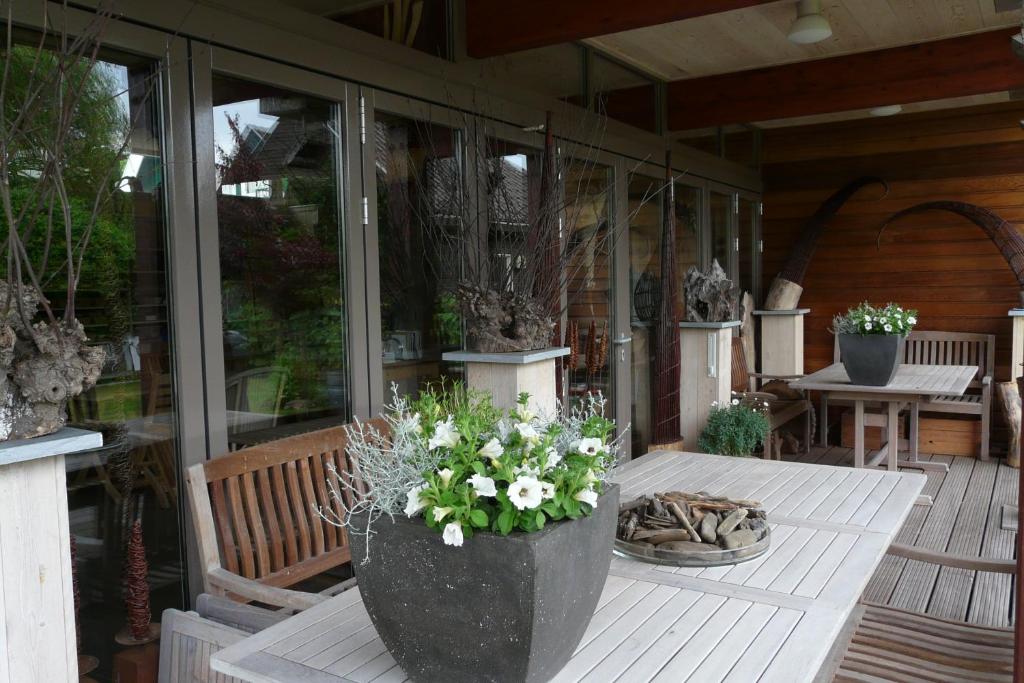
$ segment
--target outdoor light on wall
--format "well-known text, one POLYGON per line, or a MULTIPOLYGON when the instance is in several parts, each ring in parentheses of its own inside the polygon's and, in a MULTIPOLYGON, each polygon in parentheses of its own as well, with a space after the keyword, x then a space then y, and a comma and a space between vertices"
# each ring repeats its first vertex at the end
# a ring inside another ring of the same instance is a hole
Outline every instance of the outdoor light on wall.
POLYGON ((895 115, 902 112, 902 106, 898 104, 890 105, 875 107, 869 110, 869 113, 873 116, 882 117, 895 115))
POLYGON ((787 36, 791 42, 799 44, 810 44, 819 42, 828 38, 832 35, 832 29, 828 20, 822 13, 821 0, 797 0, 797 17, 791 26, 787 36))

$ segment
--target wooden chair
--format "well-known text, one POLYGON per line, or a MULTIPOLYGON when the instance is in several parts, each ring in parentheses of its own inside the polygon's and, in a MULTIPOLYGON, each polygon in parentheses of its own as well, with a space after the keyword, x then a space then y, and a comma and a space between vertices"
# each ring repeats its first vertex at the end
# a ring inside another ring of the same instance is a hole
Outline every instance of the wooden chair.
MULTIPOLYGON (((855 626, 838 663, 833 666, 834 681, 845 683, 907 683, 921 681, 968 683, 1010 683, 1013 676, 1014 629, 981 626, 930 616, 863 601, 852 618, 855 626)), ((1016 561, 960 556, 895 543, 889 550, 889 554, 948 567, 977 571, 1012 573, 1016 571, 1016 561)))
POLYGON ((242 683, 240 679, 224 675, 212 670, 209 660, 213 654, 287 617, 288 615, 247 605, 243 605, 202 593, 197 600, 196 612, 184 612, 174 609, 165 610, 162 614, 158 683, 209 683, 213 681, 227 683, 242 683))
MULTIPOLYGON (((186 480, 207 593, 301 611, 352 585, 350 580, 316 595, 287 588, 323 572, 350 563, 350 546, 346 531, 322 519, 317 509, 330 510, 340 516, 344 511, 341 502, 329 498, 327 480, 330 465, 364 494, 365 486, 355 478, 352 458, 346 451, 347 439, 344 427, 338 426, 242 449, 188 468, 186 480)), ((386 422, 372 419, 369 423, 381 434, 387 434, 386 422)))
POLYGON ((226 379, 226 402, 229 412, 227 425, 229 436, 233 434, 276 426, 281 413, 281 406, 289 372, 284 367, 268 366, 240 372, 231 376, 226 379))
POLYGON ((732 395, 742 400, 761 401, 767 402, 771 428, 768 442, 764 444, 764 457, 781 459, 781 437, 779 433, 780 428, 801 415, 807 414, 804 431, 804 452, 809 454, 811 434, 813 430, 813 404, 800 392, 796 392, 793 398, 780 398, 778 395, 760 390, 768 381, 797 379, 803 375, 783 376, 773 376, 749 371, 741 339, 735 336, 732 340, 731 353, 732 395))
MULTIPOLYGON (((940 397, 921 406, 925 412, 973 415, 979 415, 981 422, 980 458, 984 460, 989 458, 993 381, 995 362, 995 336, 985 334, 931 331, 913 331, 906 340, 903 364, 942 365, 973 365, 978 367, 978 372, 963 396, 940 397)), ((824 394, 821 401, 822 419, 822 445, 826 444, 828 399, 824 394)), ((834 343, 834 363, 841 361, 837 337, 834 343)), ((834 400, 833 404, 843 404, 834 400)))

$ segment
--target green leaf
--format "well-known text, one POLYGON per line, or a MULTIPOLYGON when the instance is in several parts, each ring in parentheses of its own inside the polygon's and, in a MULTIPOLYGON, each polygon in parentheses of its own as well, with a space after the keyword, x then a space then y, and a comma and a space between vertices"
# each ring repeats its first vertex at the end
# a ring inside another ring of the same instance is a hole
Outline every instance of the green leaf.
POLYGON ((535 522, 538 529, 543 529, 546 519, 546 517, 543 511, 538 510, 536 514, 535 522))
POLYGON ((486 512, 479 509, 475 509, 470 514, 470 520, 472 525, 481 528, 485 528, 488 524, 488 517, 486 512))
POLYGON ((497 521, 499 532, 503 535, 508 535, 511 531, 515 523, 515 513, 510 510, 503 510, 500 514, 497 521))

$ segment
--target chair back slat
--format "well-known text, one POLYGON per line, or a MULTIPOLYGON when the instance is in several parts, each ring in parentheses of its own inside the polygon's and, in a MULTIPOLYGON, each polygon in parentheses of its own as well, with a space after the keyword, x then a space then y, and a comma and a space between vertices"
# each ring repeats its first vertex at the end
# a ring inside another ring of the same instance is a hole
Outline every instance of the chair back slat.
MULTIPOLYGON (((331 494, 328 479, 334 473, 365 495, 365 483, 359 480, 353 457, 348 451, 344 427, 338 426, 243 449, 209 461, 196 470, 202 472, 213 518, 204 526, 215 534, 220 566, 241 576, 284 588, 329 568, 350 562, 351 551, 346 531, 320 517, 321 509, 343 518, 346 508, 354 503, 349 491, 341 486, 341 500, 331 494)), ((387 424, 375 419, 370 426, 386 435, 387 424)), ((196 522, 201 534, 204 525, 196 522)))
POLYGON ((731 363, 732 381, 731 390, 735 392, 746 392, 751 390, 749 370, 747 366, 746 359, 741 338, 737 337, 733 337, 731 344, 731 363))

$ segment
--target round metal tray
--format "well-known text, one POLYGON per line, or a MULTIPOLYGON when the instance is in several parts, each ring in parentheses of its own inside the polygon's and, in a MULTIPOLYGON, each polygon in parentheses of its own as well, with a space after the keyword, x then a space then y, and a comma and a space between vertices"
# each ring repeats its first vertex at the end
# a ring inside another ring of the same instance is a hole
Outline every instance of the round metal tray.
POLYGON ((740 563, 754 559, 764 554, 769 549, 771 537, 770 529, 766 524, 763 536, 752 545, 730 550, 720 549, 712 551, 680 551, 664 550, 650 544, 632 543, 615 538, 613 550, 616 555, 649 563, 685 567, 712 567, 740 563))

